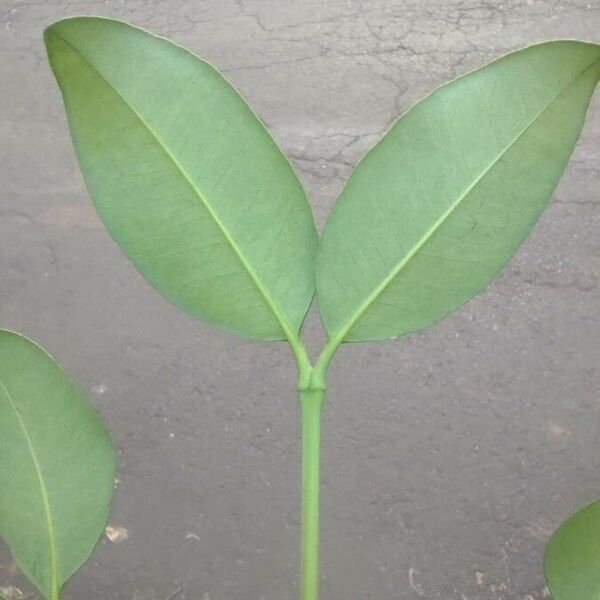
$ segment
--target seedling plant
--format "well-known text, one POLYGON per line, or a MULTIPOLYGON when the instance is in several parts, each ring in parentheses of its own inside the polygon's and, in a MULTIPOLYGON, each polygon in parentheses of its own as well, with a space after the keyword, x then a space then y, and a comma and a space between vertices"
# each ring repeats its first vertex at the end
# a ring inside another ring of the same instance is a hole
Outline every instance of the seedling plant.
MULTIPOLYGON (((62 93, 74 146, 91 198, 108 231, 146 279, 171 302, 197 318, 251 339, 287 342, 295 359, 302 433, 300 600, 319 600, 319 514, 320 424, 330 364, 342 344, 396 338, 432 325, 480 292, 518 249, 547 204, 573 151, 600 73, 600 45, 572 40, 551 41, 521 49, 440 87, 405 113, 355 167, 318 237, 306 196, 286 157, 240 95, 213 66, 178 45, 122 22, 96 17, 77 17, 56 22, 44 33, 48 57, 62 93), (301 336, 302 323, 315 294, 327 341, 312 362, 301 336)), ((58 600, 56 590, 45 597, 58 600)))
POLYGON ((393 338, 426 328, 462 305, 486 285, 515 252, 547 204, 574 147, 600 73, 600 45, 574 41, 555 41, 524 48, 439 88, 404 114, 355 167, 327 220, 320 240, 302 187, 284 155, 241 97, 213 66, 179 46, 126 23, 98 18, 72 18, 53 24, 45 33, 48 55, 64 99, 74 145, 87 186, 99 214, 112 236, 149 282, 176 305, 199 318, 252 339, 287 341, 295 358, 302 427, 302 481, 300 599, 319 599, 319 498, 320 424, 329 364, 343 343, 393 338), (328 341, 312 363, 301 338, 301 326, 315 292, 328 341))

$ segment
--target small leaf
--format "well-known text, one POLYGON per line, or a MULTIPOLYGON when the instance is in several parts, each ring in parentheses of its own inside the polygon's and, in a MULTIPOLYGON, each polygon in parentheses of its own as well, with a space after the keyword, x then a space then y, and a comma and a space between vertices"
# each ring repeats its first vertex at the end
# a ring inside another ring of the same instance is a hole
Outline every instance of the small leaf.
POLYGON ((485 286, 517 250, 546 205, 566 165, 582 127, 587 107, 600 75, 600 46, 576 41, 554 41, 522 49, 439 88, 404 115, 355 168, 325 225, 317 265, 317 294, 322 317, 330 338, 336 342, 391 338, 427 327, 462 305, 485 286))
POLYGON ((63 95, 73 141, 90 194, 108 230, 147 280, 171 301, 193 315, 243 335, 263 339, 294 339, 314 294, 314 264, 317 246, 316 230, 304 192, 292 168, 265 129, 232 86, 213 67, 181 47, 122 22, 92 17, 79 17, 56 22, 44 33, 48 56, 63 95))
POLYGON ((600 600, 600 500, 598 500, 578 511, 562 524, 552 536, 545 550, 544 565, 544 571, 548 587, 554 600, 600 600))
POLYGON ((48 600, 57 600, 62 586, 90 555, 106 525, 109 504, 114 485, 115 453, 108 433, 99 416, 69 380, 55 361, 33 342, 16 333, 0 330, 0 533, 8 545, 19 567, 48 600))

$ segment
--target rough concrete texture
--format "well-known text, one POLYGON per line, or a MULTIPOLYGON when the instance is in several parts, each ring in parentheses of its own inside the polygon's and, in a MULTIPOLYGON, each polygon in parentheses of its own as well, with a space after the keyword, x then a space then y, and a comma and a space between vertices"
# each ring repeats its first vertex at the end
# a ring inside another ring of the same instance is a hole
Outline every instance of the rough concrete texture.
MULTIPOLYGON (((172 38, 219 65, 261 116, 291 158, 307 190, 320 227, 353 163, 373 144, 396 116, 438 84, 516 47, 551 37, 599 38, 600 6, 596 0, 342 0, 295 2, 280 0, 149 0, 113 1, 3 0, 0 4, 0 132, 0 325, 25 332, 48 348, 86 389, 108 423, 119 449, 119 482, 109 523, 128 539, 102 541, 91 559, 67 587, 64 600, 291 600, 297 595, 299 427, 292 359, 284 344, 255 343, 224 333, 178 312, 149 287, 108 236, 92 210, 76 164, 57 90, 46 63, 41 38, 44 25, 69 14, 98 14, 122 18, 172 38)), ((514 259, 490 288, 440 325, 400 341, 346 346, 332 365, 323 429, 322 596, 331 600, 538 600, 545 597, 541 552, 550 533, 572 510, 600 495, 600 426, 598 344, 600 337, 600 102, 596 97, 576 152, 549 209, 514 259)), ((0 583, 31 592, 3 549, 0 555, 0 583)), ((307 336, 313 351, 320 345, 318 318, 310 315, 307 336)))

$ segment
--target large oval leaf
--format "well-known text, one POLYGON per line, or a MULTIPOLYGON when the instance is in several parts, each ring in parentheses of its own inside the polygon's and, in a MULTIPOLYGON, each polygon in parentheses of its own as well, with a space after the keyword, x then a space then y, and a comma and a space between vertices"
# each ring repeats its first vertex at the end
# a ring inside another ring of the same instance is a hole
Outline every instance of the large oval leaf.
POLYGON ((575 513, 553 534, 546 548, 544 560, 544 568, 547 584, 552 596, 553 600, 598 600, 600 596, 600 499, 575 513))
POLYGON ((90 555, 104 529, 114 485, 115 453, 110 437, 99 416, 69 380, 55 361, 33 342, 15 333, 0 329, 0 533, 10 548, 19 567, 48 600, 57 600, 62 586, 90 555))
POLYGON ((90 193, 100 215, 113 237, 149 282, 174 303, 194 315, 225 328, 252 337, 264 339, 295 338, 314 293, 314 261, 318 242, 311 213, 302 188, 290 165, 258 119, 234 89, 211 65, 171 42, 121 22, 89 16, 58 21, 46 30, 45 38, 49 59, 62 91, 76 152, 90 193))
POLYGON ((522 49, 441 87, 406 113, 355 168, 326 223, 317 264, 317 292, 322 318, 331 339, 336 342, 389 338, 424 328, 462 305, 485 286, 517 249, 545 207, 564 169, 582 127, 588 103, 600 75, 600 46, 576 41, 554 41, 522 49))

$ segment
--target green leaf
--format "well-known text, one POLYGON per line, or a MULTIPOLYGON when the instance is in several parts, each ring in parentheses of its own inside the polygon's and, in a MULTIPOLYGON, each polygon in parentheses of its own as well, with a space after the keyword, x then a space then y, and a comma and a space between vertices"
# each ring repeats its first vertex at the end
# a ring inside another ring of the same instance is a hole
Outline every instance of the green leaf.
POLYGON ((288 162, 256 116, 230 84, 212 66, 181 47, 122 22, 92 17, 80 17, 58 21, 44 32, 48 56, 63 95, 73 141, 90 195, 108 230, 146 279, 173 303, 197 317, 246 336, 263 339, 295 339, 314 293, 314 275, 317 238, 311 211, 299 181, 288 162))
POLYGON ((0 329, 0 533, 10 548, 19 567, 48 600, 57 600, 62 586, 90 555, 104 529, 114 485, 115 453, 111 440, 99 416, 70 381, 55 361, 33 342, 16 333, 0 329))
POLYGON ((552 536, 545 550, 544 563, 544 568, 547 584, 554 600, 600 600, 600 500, 598 500, 578 511, 562 524, 552 536))
POLYGON ((576 41, 554 41, 522 49, 442 86, 403 115, 354 170, 327 221, 317 262, 317 296, 332 348, 340 342, 390 338, 428 327, 469 300, 504 266, 527 235, 547 203, 567 163, 584 122, 586 110, 600 74, 600 46, 576 41))

